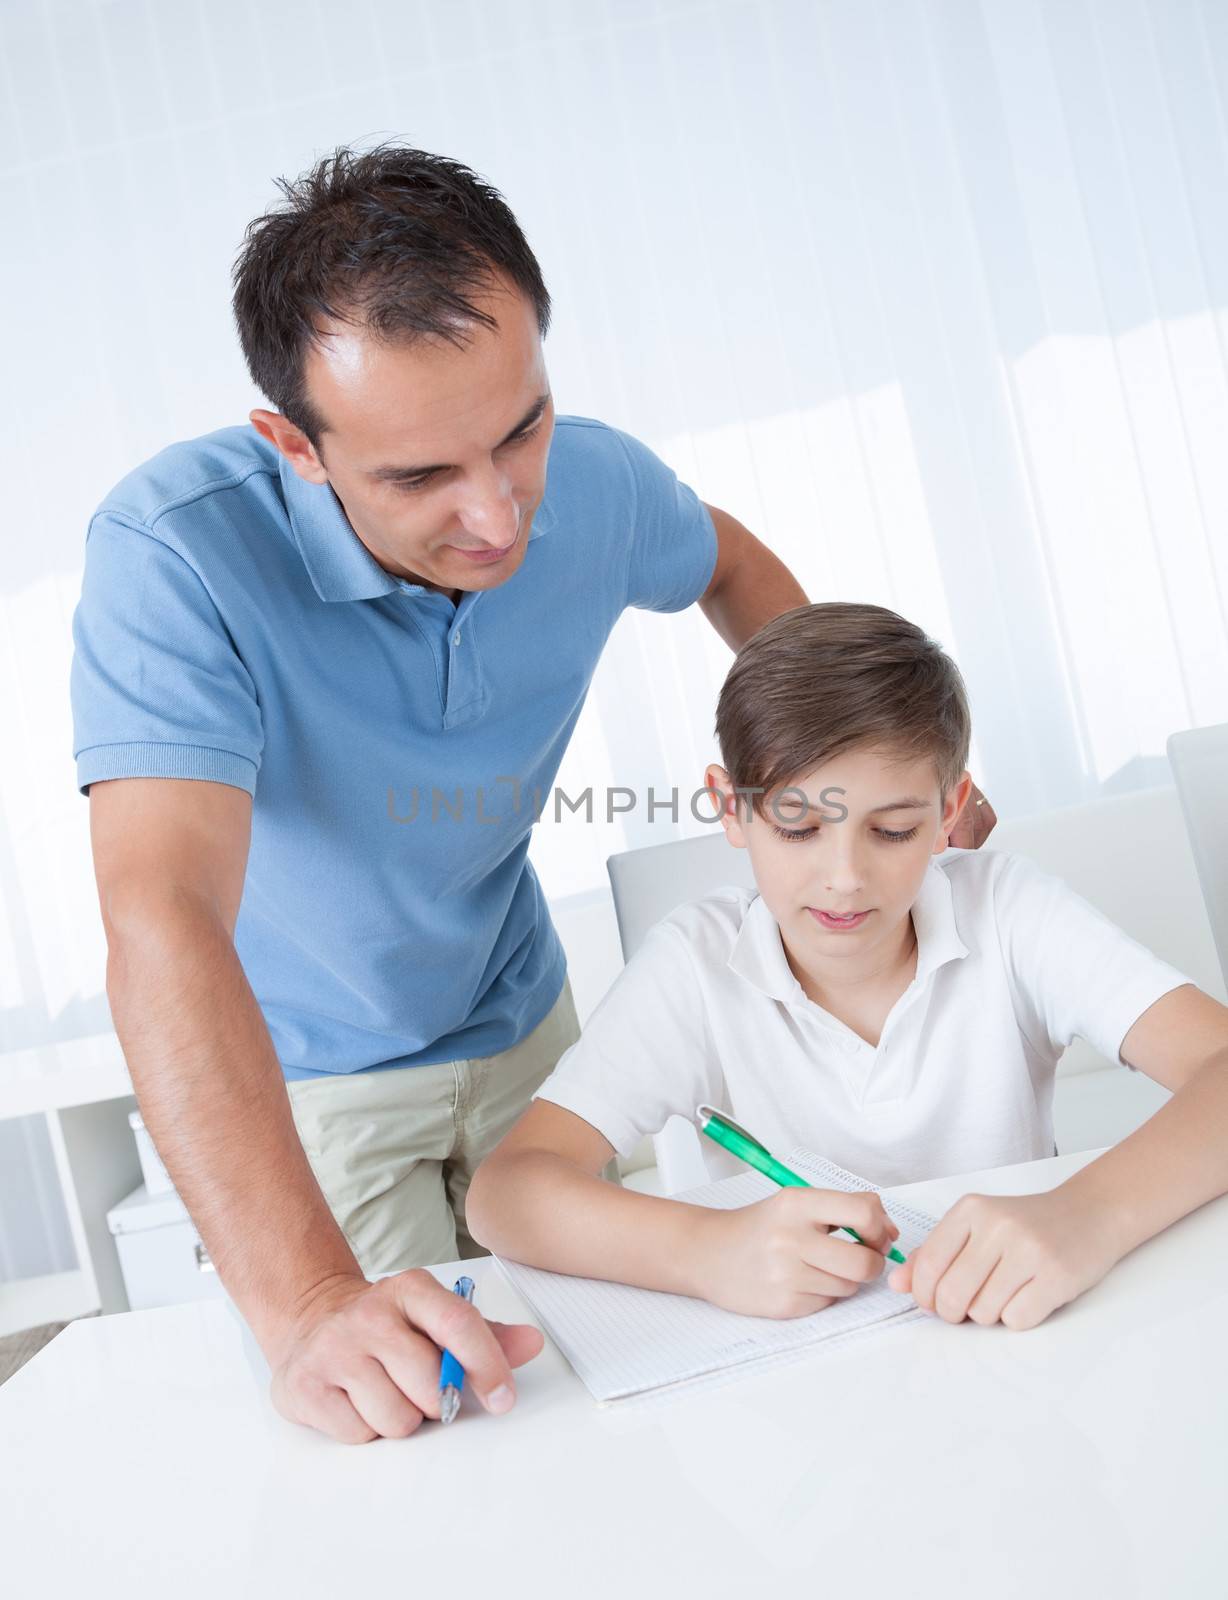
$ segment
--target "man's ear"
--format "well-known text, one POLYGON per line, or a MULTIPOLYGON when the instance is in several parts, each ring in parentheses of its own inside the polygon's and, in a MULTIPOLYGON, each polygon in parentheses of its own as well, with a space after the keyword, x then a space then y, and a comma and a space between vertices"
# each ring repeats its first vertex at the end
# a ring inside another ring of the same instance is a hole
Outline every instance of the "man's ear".
POLYGON ((314 446, 301 429, 280 414, 264 409, 253 409, 248 416, 252 426, 284 455, 299 476, 309 483, 322 484, 328 481, 327 472, 314 446))
POLYGON ((731 775, 720 765, 714 763, 705 768, 705 786, 712 797, 714 808, 719 816, 728 841, 737 848, 746 848, 747 843, 738 807, 738 798, 731 775))
POLYGON ((949 846, 951 833, 967 802, 972 788, 971 774, 965 770, 959 784, 948 794, 944 808, 939 834, 934 847, 934 854, 943 853, 949 846))

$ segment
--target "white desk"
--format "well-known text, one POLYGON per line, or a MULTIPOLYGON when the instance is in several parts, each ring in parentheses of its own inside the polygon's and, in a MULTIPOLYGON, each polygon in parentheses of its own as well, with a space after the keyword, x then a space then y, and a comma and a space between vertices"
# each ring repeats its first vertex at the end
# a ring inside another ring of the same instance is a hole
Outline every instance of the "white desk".
MULTIPOLYGON (((227 1305, 208 1303, 76 1323, 0 1390, 0 1584, 12 1596, 234 1597, 459 1596, 710 1597, 753 1593, 803 1597, 844 1592, 857 1600, 1027 1596, 1221 1600, 1228 1591, 1228 1200, 1218 1201, 1138 1251, 1092 1292, 1028 1333, 923 1320, 715 1390, 599 1410, 551 1346, 520 1374, 518 1407, 501 1420, 467 1409, 448 1432, 429 1424, 414 1438, 347 1448, 284 1422, 272 1411, 240 1325, 227 1305)), ((937 1214, 967 1189, 1021 1192, 1049 1187, 1090 1158, 1087 1154, 899 1190, 937 1214)), ((482 1308, 506 1319, 523 1314, 493 1262, 471 1263, 482 1308)))

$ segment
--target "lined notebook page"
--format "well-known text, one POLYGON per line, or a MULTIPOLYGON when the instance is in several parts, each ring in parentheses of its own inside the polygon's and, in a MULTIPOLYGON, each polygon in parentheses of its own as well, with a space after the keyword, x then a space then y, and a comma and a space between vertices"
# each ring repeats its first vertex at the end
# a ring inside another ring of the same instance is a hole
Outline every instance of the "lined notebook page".
MULTIPOLYGON (((500 1258, 500 1265, 596 1400, 606 1403, 725 1371, 794 1356, 829 1340, 921 1315, 910 1295, 897 1293, 886 1286, 886 1272, 852 1296, 804 1318, 778 1320, 734 1314, 697 1299, 536 1269, 500 1258)), ((686 1192, 676 1198, 721 1209, 735 1209, 778 1192, 776 1184, 754 1171, 686 1192)), ((849 1191, 874 1189, 873 1185, 807 1151, 793 1151, 785 1163, 816 1187, 849 1191)), ((888 1211, 900 1230, 897 1247, 906 1255, 918 1246, 935 1225, 935 1218, 892 1201, 888 1211)))

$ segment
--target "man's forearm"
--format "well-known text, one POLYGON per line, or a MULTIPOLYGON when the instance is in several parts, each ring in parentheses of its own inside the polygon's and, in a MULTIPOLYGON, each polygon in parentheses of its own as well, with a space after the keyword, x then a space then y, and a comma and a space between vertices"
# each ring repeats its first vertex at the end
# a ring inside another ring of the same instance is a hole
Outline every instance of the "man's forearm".
POLYGON ((574 1275, 631 1283, 639 1286, 688 1295, 700 1295, 698 1250, 716 1213, 676 1200, 645 1195, 589 1175, 562 1157, 546 1151, 528 1150, 497 1158, 475 1176, 466 1208, 471 1234, 491 1251, 524 1263, 574 1275))
POLYGON ((147 898, 109 924, 108 997, 145 1121, 227 1289, 259 1338, 274 1336, 322 1288, 340 1276, 361 1276, 357 1263, 316 1182, 295 1129, 281 1070, 266 1026, 225 927, 203 902, 147 898))
POLYGON ((1068 1179, 1062 1188, 1075 1193, 1109 1220, 1123 1256, 1185 1215, 1228 1191, 1228 1054, 1222 1053, 1208 1060, 1140 1128, 1068 1179))
POLYGON ((807 604, 807 596, 790 571, 769 549, 745 530, 741 530, 745 540, 745 552, 718 587, 699 601, 706 618, 735 653, 766 623, 785 612, 807 604))

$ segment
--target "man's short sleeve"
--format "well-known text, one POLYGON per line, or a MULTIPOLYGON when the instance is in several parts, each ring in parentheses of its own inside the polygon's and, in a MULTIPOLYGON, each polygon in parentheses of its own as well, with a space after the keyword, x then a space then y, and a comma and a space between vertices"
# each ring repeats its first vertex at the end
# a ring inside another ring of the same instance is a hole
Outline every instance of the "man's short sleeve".
POLYGON ((200 576, 183 557, 144 527, 104 511, 93 519, 87 541, 82 595, 73 620, 74 653, 71 684, 78 786, 85 793, 93 781, 127 777, 163 777, 213 780, 254 792, 263 743, 262 721, 253 683, 200 576))
POLYGON ((638 439, 613 429, 622 443, 630 465, 636 491, 628 559, 626 606, 661 612, 676 612, 695 602, 705 591, 715 568, 717 549, 716 533, 709 512, 692 489, 680 481, 672 470, 638 439))
POLYGON ((1148 950, 1057 878, 1020 856, 1006 856, 995 890, 997 920, 1022 1026, 1035 1046, 1041 1033, 1055 1052, 1065 1048, 1077 1035, 1110 1061, 1121 1065, 1120 1046, 1133 1024, 1159 997, 1193 981, 1148 950))
POLYGON ((698 980, 683 931, 666 919, 651 930, 588 1021, 578 1042, 566 1051, 536 1095, 574 1113, 601 1132, 620 1156, 628 1156, 642 1137, 659 1132, 672 1114, 690 1117, 699 1104, 723 1099, 723 1079, 709 1033, 698 980))

